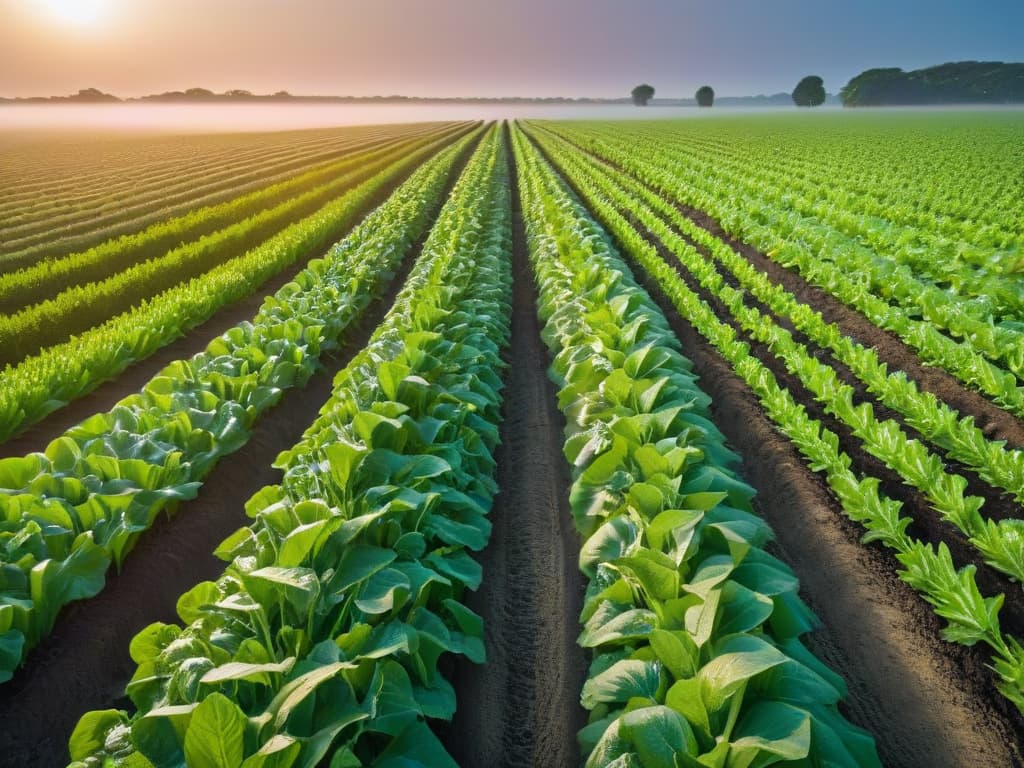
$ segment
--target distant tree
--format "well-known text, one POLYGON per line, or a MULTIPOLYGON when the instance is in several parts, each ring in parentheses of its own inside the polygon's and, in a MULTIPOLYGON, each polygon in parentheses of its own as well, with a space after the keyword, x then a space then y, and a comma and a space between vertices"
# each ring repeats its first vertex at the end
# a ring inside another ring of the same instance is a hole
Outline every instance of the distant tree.
POLYGON ((792 93, 793 102, 799 107, 814 107, 823 104, 826 98, 826 92, 824 87, 822 78, 818 76, 805 76, 797 85, 792 93))
POLYGON ((699 88, 696 92, 695 96, 698 106, 703 107, 710 107, 713 105, 714 97, 714 90, 710 86, 706 85, 699 88))
POLYGON ((646 106, 655 93, 655 88, 648 84, 642 84, 635 87, 631 92, 632 99, 635 105, 640 106, 646 106))
POLYGON ((225 92, 225 95, 230 97, 243 98, 252 97, 252 92, 247 90, 241 89, 233 89, 225 92))
POLYGON ((210 90, 200 87, 188 88, 184 93, 189 99, 209 99, 214 97, 216 95, 210 90))

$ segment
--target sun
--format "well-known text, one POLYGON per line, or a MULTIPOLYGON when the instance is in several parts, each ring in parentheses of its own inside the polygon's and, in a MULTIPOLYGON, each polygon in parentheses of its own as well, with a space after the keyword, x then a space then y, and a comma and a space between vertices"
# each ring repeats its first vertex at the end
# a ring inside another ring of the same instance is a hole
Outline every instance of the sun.
POLYGON ((107 0, 40 0, 42 6, 52 15, 66 24, 78 26, 85 26, 93 24, 101 19, 108 4, 107 0))

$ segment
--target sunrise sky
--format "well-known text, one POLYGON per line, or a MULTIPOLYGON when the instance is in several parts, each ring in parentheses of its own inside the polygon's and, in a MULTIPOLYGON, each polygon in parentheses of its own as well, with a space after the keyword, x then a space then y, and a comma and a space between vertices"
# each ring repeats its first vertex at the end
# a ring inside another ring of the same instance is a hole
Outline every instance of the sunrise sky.
POLYGON ((396 93, 427 96, 624 96, 639 81, 651 82, 661 97, 691 96, 698 85, 710 82, 721 96, 789 91, 802 75, 819 73, 832 93, 862 69, 878 66, 917 67, 963 59, 1024 61, 1024 2, 1013 0, 915 2, 897 0, 514 0, 109 0, 0 0, 0 96, 67 94, 91 86, 126 97, 198 86, 220 91, 236 87, 263 93, 283 89, 299 94, 364 95, 396 93))

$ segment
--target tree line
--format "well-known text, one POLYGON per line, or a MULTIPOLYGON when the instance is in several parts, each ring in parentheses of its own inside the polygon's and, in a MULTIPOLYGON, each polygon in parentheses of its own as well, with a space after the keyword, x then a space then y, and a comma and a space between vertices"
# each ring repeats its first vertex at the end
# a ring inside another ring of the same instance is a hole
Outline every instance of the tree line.
MULTIPOLYGON (((802 78, 792 92, 792 99, 797 106, 806 107, 818 106, 826 101, 826 93, 822 78, 814 75, 802 78)), ((655 88, 649 84, 643 83, 632 89, 631 96, 634 104, 638 106, 646 106, 655 95, 655 88)), ((714 104, 715 93, 712 87, 708 85, 702 85, 695 93, 695 101, 699 107, 710 107, 714 104)))
MULTIPOLYGON (((840 90, 839 96, 843 106, 903 106, 957 104, 1024 104, 1024 63, 962 61, 910 71, 895 68, 878 68, 866 70, 853 78, 840 90)), ((827 97, 822 77, 811 75, 801 79, 790 95, 798 107, 813 107, 823 104, 827 97)), ((631 93, 633 104, 646 106, 654 96, 655 88, 647 83, 636 86, 631 93)), ((695 97, 698 106, 711 107, 714 100, 714 90, 706 85, 697 90, 695 97)))

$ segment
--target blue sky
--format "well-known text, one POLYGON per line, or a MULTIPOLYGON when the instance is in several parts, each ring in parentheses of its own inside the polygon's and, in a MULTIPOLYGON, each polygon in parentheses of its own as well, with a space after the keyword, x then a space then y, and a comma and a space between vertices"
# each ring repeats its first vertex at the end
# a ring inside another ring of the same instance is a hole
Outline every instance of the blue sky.
POLYGON ((710 83, 721 96, 789 91, 804 74, 820 74, 831 93, 864 68, 883 66, 911 68, 964 59, 1024 61, 1024 0, 917 2, 902 0, 843 2, 725 0, 385 0, 0 0, 0 95, 65 93, 90 86, 127 96, 197 86, 335 94, 622 96, 641 80, 655 85, 659 97, 691 96, 698 85, 710 83), (88 17, 68 11, 68 4, 96 6, 88 17))

